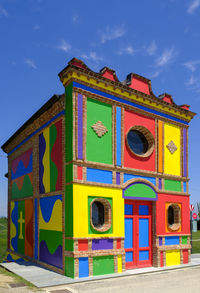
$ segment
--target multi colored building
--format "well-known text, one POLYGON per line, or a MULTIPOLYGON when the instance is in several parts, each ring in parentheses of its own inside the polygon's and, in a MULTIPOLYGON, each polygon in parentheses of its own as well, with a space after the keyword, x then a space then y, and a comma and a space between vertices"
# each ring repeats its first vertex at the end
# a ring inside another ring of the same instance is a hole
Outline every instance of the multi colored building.
POLYGON ((133 73, 129 74, 124 82, 119 81, 114 71, 106 66, 98 73, 92 71, 80 60, 73 58, 59 74, 60 79, 65 89, 65 93, 59 96, 55 95, 24 124, 1 148, 8 154, 8 248, 7 261, 29 260, 72 278, 77 278, 115 273, 139 267, 179 265, 190 261, 190 221, 188 183, 188 126, 195 113, 191 112, 188 105, 177 106, 171 96, 166 93, 158 97, 153 94, 150 80, 133 73))

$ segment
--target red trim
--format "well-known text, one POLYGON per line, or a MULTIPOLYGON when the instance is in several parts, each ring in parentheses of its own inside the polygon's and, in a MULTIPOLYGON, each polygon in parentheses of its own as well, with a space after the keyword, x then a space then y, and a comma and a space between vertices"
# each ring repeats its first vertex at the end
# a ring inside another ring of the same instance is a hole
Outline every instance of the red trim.
POLYGON ((163 255, 163 251, 161 251, 160 254, 160 267, 163 267, 164 266, 163 255))
POLYGON ((125 252, 129 252, 129 251, 133 253, 133 262, 127 262, 126 265, 126 269, 130 269, 138 267, 148 267, 152 266, 152 203, 151 203, 147 201, 141 201, 125 200, 125 204, 132 204, 133 206, 133 215, 125 215, 125 218, 132 218, 133 220, 133 248, 131 248, 125 249, 125 252), (144 247, 140 248, 139 245, 139 219, 149 219, 149 247, 144 247), (141 205, 148 205, 149 209, 149 215, 139 215, 139 206, 141 205), (140 261, 139 258, 139 252, 142 251, 148 251, 149 253, 149 259, 140 261))
POLYGON ((188 262, 188 250, 184 250, 182 251, 183 255, 183 264, 187 264, 188 262))
POLYGON ((88 240, 86 239, 82 239, 84 240, 78 240, 78 250, 81 251, 88 251, 88 240))
POLYGON ((77 166, 77 179, 82 180, 82 167, 81 166, 77 166))

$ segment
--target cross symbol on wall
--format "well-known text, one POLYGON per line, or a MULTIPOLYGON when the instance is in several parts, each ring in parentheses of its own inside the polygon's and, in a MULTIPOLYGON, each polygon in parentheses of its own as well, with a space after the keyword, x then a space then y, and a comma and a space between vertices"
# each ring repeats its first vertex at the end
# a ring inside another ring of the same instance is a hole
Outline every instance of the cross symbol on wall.
POLYGON ((18 220, 19 225, 20 223, 20 228, 19 239, 23 239, 23 232, 22 234, 23 228, 23 223, 25 223, 24 219, 23 218, 22 211, 20 211, 20 218, 18 220))

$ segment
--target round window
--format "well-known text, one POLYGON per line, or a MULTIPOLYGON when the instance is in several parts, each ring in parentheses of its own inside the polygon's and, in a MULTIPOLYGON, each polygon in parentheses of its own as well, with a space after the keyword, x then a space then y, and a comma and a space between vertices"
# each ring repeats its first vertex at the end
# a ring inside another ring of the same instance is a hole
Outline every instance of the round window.
POLYGON ((127 145, 129 149, 133 154, 137 156, 144 157, 150 156, 154 149, 154 140, 153 136, 149 130, 142 126, 135 126, 128 130, 128 132, 126 138, 127 145))
POLYGON ((93 229, 94 229, 100 232, 104 232, 110 229, 111 225, 111 220, 112 222, 111 215, 111 206, 107 199, 101 198, 97 198, 93 200, 90 206, 90 223, 93 229))

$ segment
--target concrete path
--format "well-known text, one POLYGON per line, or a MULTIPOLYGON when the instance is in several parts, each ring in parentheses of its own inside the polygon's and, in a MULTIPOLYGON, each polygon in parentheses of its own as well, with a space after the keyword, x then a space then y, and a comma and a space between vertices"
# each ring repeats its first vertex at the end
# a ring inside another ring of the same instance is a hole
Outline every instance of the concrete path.
POLYGON ((0 264, 1 266, 14 273, 22 277, 39 288, 49 287, 67 284, 67 285, 77 283, 92 281, 101 280, 131 276, 150 274, 160 272, 164 273, 173 270, 195 267, 196 266, 200 266, 200 254, 196 255, 192 255, 192 260, 190 264, 176 266, 159 268, 152 267, 150 268, 143 268, 139 269, 129 270, 123 273, 99 276, 86 278, 76 279, 72 279, 49 270, 43 268, 32 263, 25 262, 20 264, 12 262, 13 263, 4 263, 0 264))

